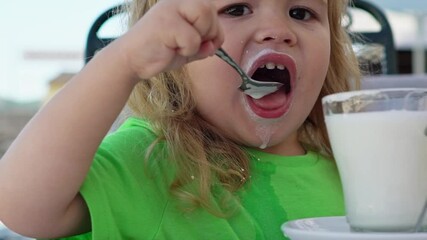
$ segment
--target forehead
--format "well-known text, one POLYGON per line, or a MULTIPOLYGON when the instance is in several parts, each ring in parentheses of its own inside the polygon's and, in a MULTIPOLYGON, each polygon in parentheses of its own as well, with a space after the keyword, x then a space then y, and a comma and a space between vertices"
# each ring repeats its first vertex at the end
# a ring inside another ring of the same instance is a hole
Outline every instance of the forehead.
MULTIPOLYGON (((328 4, 328 0, 319 0, 320 2, 326 5, 328 4)), ((342 0, 340 0, 340 1, 341 1, 342 0)))

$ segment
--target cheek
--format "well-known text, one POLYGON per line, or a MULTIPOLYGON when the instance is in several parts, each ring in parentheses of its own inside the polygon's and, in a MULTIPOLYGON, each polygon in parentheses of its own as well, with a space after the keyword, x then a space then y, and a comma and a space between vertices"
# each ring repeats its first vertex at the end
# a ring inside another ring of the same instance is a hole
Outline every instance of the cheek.
POLYGON ((306 63, 301 70, 302 74, 297 82, 299 82, 299 87, 297 91, 296 98, 296 107, 300 108, 300 110, 305 109, 304 114, 308 114, 316 101, 320 93, 322 87, 326 78, 327 72, 329 68, 330 58, 330 50, 328 38, 326 38, 322 41, 319 41, 319 44, 313 46, 312 50, 305 55, 306 63))
POLYGON ((314 64, 315 70, 319 75, 319 79, 322 76, 326 76, 327 71, 329 67, 330 62, 331 50, 329 37, 323 37, 325 38, 323 42, 323 44, 319 44, 315 47, 318 49, 316 54, 314 55, 313 53, 314 58, 312 59, 318 64, 314 64))
POLYGON ((230 73, 222 67, 222 62, 213 58, 210 58, 194 62, 187 65, 187 70, 193 96, 196 102, 198 112, 208 121, 219 114, 224 114, 224 112, 231 104, 236 96, 237 90, 236 84, 230 77, 230 73))
MULTIPOLYGON (((302 40, 301 47, 306 49, 306 52, 304 54, 305 59, 308 63, 312 65, 311 67, 315 69, 318 74, 324 74, 325 76, 329 65, 331 52, 331 41, 330 37, 329 28, 324 28, 314 32, 310 33, 310 37, 306 35, 302 40)), ((308 67, 308 65, 305 66, 308 67)))
POLYGON ((329 68, 330 62, 331 51, 329 38, 325 36, 323 41, 319 41, 319 44, 315 45, 314 48, 317 49, 306 57, 309 62, 306 66, 309 70, 307 71, 309 76, 310 82, 311 83, 307 83, 312 85, 313 90, 320 91, 320 89, 323 84, 327 74, 329 68))
POLYGON ((193 90, 197 93, 199 92, 210 93, 214 94, 218 89, 232 88, 238 84, 236 80, 231 77, 233 75, 228 66, 223 63, 219 58, 215 57, 210 57, 205 59, 189 63, 187 66, 187 70, 193 90))
POLYGON ((240 93, 238 89, 241 80, 234 70, 216 57, 212 57, 194 62, 187 65, 187 70, 192 91, 194 97, 198 106, 202 107, 215 108, 221 105, 225 107, 229 105, 239 97, 240 93))

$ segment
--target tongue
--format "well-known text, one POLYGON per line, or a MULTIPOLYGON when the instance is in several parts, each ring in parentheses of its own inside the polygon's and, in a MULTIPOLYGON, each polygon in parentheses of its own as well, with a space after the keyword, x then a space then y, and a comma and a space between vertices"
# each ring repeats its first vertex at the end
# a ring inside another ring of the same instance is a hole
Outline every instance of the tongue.
POLYGON ((285 91, 280 91, 280 90, 265 96, 259 99, 253 99, 253 101, 255 104, 255 105, 259 107, 267 110, 271 110, 276 109, 284 105, 285 105, 287 98, 285 91))

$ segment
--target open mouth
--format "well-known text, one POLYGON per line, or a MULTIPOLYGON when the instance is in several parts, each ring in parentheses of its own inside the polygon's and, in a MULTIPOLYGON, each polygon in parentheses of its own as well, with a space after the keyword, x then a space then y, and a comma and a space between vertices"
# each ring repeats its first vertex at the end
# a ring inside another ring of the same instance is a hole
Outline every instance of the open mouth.
POLYGON ((276 64, 271 62, 266 64, 259 67, 254 73, 251 77, 252 78, 259 81, 278 82, 282 83, 284 85, 280 88, 287 94, 291 93, 291 86, 290 75, 289 71, 285 66, 281 64, 276 64))
POLYGON ((278 118, 286 114, 289 110, 293 100, 293 95, 296 76, 296 61, 289 55, 272 52, 268 52, 266 53, 261 53, 252 64, 251 78, 258 81, 278 82, 284 84, 281 88, 274 92, 258 99, 247 97, 247 101, 252 111, 257 115, 263 118, 278 118))

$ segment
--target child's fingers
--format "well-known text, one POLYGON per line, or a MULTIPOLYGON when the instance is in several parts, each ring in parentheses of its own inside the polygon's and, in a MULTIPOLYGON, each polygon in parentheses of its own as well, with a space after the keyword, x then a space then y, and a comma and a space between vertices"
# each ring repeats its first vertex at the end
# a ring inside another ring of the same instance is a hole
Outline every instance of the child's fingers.
POLYGON ((212 5, 211 0, 161 0, 143 16, 123 38, 123 44, 121 44, 127 64, 140 78, 148 78, 160 72, 178 68, 184 64, 196 60, 201 59, 214 54, 216 49, 221 45, 224 39, 223 32, 219 23, 216 7, 212 5))
MULTIPOLYGON (((214 48, 214 49, 219 48, 222 44, 224 40, 223 30, 222 29, 220 24, 219 23, 217 14, 215 13, 214 17, 213 15, 213 20, 210 25, 208 30, 202 38, 202 42, 211 42, 214 48)), ((198 28, 196 27, 196 29, 200 29, 198 28)))
POLYGON ((192 56, 197 54, 202 43, 202 38, 200 35, 194 28, 187 24, 180 24, 182 25, 177 25, 174 31, 178 33, 173 37, 172 41, 171 46, 176 49, 177 53, 181 55, 182 56, 187 57, 192 56))
POLYGON ((209 40, 215 37, 218 31, 218 22, 217 18, 218 18, 217 14, 216 9, 212 2, 210 1, 201 0, 189 5, 181 5, 179 12, 183 18, 187 20, 200 34, 203 40, 209 40))
MULTIPOLYGON (((209 1, 202 0, 200 1, 193 1, 192 4, 186 5, 181 5, 179 12, 182 18, 186 20, 191 27, 196 31, 199 36, 194 38, 193 41, 186 42, 190 45, 197 44, 199 49, 195 49, 189 45, 187 50, 185 45, 181 45, 180 53, 184 54, 186 56, 195 55, 202 47, 202 43, 211 42, 213 43, 214 48, 218 47, 222 44, 223 38, 223 34, 218 19, 218 17, 215 6, 209 1)), ((180 42, 185 44, 185 40, 189 37, 179 36, 180 40, 184 42, 180 42)), ((191 32, 192 36, 194 33, 192 30, 191 32)))

